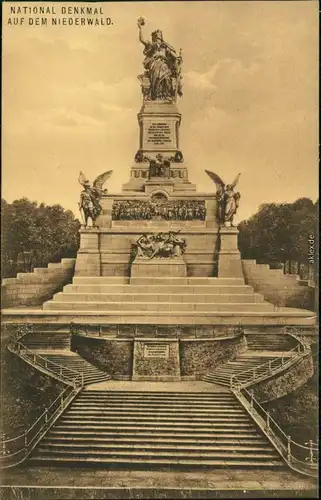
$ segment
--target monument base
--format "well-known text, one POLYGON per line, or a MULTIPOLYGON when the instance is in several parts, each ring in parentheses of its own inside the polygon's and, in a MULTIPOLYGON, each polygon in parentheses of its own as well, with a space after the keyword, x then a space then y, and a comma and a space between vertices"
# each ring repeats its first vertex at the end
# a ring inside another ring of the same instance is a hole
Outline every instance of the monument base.
POLYGON ((156 258, 149 260, 145 258, 136 258, 131 267, 131 277, 186 277, 187 275, 186 265, 182 257, 174 257, 172 258, 156 258))

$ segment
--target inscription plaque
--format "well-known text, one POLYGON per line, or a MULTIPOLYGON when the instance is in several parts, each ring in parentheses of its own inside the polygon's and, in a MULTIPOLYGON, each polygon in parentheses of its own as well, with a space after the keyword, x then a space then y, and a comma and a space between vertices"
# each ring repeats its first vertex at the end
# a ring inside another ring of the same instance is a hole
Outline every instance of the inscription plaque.
POLYGON ((165 122, 154 122, 149 125, 147 132, 147 144, 160 145, 166 145, 172 143, 172 139, 171 128, 169 124, 165 122))
POLYGON ((148 343, 144 344, 144 357, 149 358, 153 357, 154 358, 168 358, 169 356, 169 344, 167 344, 162 342, 156 343, 152 342, 154 343, 148 343))

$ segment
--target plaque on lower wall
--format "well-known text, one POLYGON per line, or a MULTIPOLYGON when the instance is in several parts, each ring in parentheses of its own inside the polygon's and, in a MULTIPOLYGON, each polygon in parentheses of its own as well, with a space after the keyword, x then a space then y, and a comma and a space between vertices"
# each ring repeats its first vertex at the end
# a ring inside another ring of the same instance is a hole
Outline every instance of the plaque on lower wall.
POLYGON ((169 358, 169 344, 152 342, 153 343, 145 343, 144 346, 144 352, 143 357, 146 358, 169 358))

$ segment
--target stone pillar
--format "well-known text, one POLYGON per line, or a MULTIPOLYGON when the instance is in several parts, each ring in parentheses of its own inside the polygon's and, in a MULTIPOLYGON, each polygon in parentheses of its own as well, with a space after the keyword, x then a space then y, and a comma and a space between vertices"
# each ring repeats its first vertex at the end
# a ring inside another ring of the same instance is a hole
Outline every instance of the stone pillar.
POLYGON ((99 245, 100 234, 100 230, 96 227, 91 228, 81 229, 80 232, 80 247, 78 251, 77 256, 75 268, 75 276, 101 276, 100 254, 99 245))
POLYGON ((221 227, 219 234, 220 240, 220 245, 218 265, 218 278, 244 278, 242 266, 240 253, 238 249, 238 245, 237 241, 238 231, 235 227, 221 227))
POLYGON ((206 227, 215 228, 217 227, 216 215, 217 211, 217 201, 213 194, 213 198, 205 200, 206 214, 206 227))
POLYGON ((102 196, 104 197, 100 200, 100 204, 102 208, 102 212, 101 213, 98 217, 96 223, 96 224, 98 228, 102 228, 111 227, 112 223, 112 208, 114 199, 110 197, 106 196, 102 196))
POLYGON ((138 115, 138 120, 140 127, 140 143, 139 148, 142 153, 149 155, 155 153, 162 153, 169 156, 174 155, 178 150, 179 136, 179 127, 181 119, 181 115, 178 111, 175 103, 170 103, 166 101, 148 101, 143 104, 141 111, 138 115))

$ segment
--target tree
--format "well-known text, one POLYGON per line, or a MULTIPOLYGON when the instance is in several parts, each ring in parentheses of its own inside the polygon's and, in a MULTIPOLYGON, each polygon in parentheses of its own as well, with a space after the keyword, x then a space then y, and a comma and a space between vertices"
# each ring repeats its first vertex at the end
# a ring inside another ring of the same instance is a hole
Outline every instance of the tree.
POLYGON ((238 225, 239 232, 239 245, 242 257, 246 259, 255 259, 259 262, 264 263, 283 263, 288 260, 291 261, 297 261, 304 264, 308 263, 309 237, 311 234, 316 235, 317 227, 318 202, 314 204, 310 198, 300 198, 292 203, 275 204, 275 203, 261 205, 258 212, 247 221, 243 221, 238 225))
POLYGON ((1 227, 2 241, 2 277, 15 276, 18 271, 29 271, 36 267, 46 266, 50 262, 57 262, 64 257, 75 257, 79 244, 79 233, 80 223, 70 210, 65 210, 59 205, 48 206, 42 203, 38 206, 37 202, 33 202, 24 197, 8 204, 5 200, 1 200, 2 223, 1 227))

